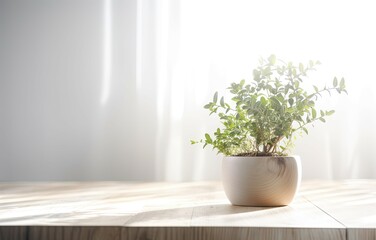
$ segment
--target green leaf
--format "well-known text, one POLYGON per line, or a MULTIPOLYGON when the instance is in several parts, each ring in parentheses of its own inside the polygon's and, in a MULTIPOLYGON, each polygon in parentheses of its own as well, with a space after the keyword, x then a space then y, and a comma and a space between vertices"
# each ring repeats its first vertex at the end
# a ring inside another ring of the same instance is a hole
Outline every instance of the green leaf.
POLYGON ((284 93, 286 96, 289 90, 289 85, 286 85, 285 90, 284 88, 284 93))
POLYGON ((315 90, 316 93, 319 92, 318 87, 317 86, 313 86, 315 90))
POLYGON ((220 101, 220 105, 224 108, 225 108, 224 97, 221 97, 220 101))
POLYGON ((296 68, 292 69, 292 73, 294 77, 297 75, 296 69, 294 69, 296 68))
POLYGON ((321 116, 325 116, 325 112, 322 110, 320 110, 320 114, 321 116))
POLYGON ((292 99, 291 97, 288 101, 291 107, 293 105, 294 101, 293 97, 292 99))
POLYGON ((336 77, 334 77, 333 83, 333 87, 337 87, 338 83, 338 81, 336 77))
POLYGON ((218 97, 218 92, 215 92, 214 96, 213 97, 213 102, 216 103, 217 103, 218 97))
POLYGON ((213 104, 209 103, 204 106, 205 109, 209 109, 212 105, 213 104))
POLYGON ((192 140, 190 140, 190 141, 192 145, 198 143, 196 141, 192 140))
POLYGON ((304 65, 301 63, 299 63, 299 71, 302 73, 304 73, 304 65))
POLYGON ((268 59, 269 63, 272 65, 274 65, 276 62, 276 56, 275 55, 271 55, 268 59))
POLYGON ((205 135, 206 142, 210 144, 211 142, 212 144, 212 140, 209 134, 207 132, 205 135))
POLYGON ((334 114, 335 112, 335 110, 329 110, 331 111, 327 111, 326 114, 327 115, 329 116, 334 114))
POLYGON ((345 89, 345 82, 344 78, 341 78, 340 85, 340 89, 343 90, 345 89))
POLYGON ((304 132, 308 135, 308 130, 304 127, 302 128, 304 132))
POLYGON ((240 81, 240 86, 243 87, 245 83, 245 80, 244 79, 240 81))
POLYGON ((315 109, 313 107, 311 111, 312 111, 312 118, 315 119, 317 114, 315 109))
POLYGON ((265 106, 266 104, 267 106, 267 99, 266 101, 265 97, 261 97, 260 102, 261 100, 261 104, 265 106))
POLYGON ((320 117, 319 120, 325 123, 327 121, 322 117, 320 117))
POLYGON ((262 74, 265 76, 269 76, 273 73, 271 73, 271 69, 272 68, 268 67, 264 69, 263 68, 262 74))

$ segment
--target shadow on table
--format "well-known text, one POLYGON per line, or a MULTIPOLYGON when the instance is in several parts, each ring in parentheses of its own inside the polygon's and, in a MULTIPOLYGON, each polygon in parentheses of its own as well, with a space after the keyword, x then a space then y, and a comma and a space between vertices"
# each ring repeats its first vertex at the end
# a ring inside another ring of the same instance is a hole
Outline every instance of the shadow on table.
POLYGON ((188 226, 198 224, 208 223, 217 224, 225 223, 227 224, 230 222, 238 224, 243 222, 247 222, 251 218, 258 218, 272 214, 272 212, 283 210, 286 207, 254 207, 234 206, 230 204, 212 204, 210 205, 200 205, 193 207, 170 208, 166 209, 154 210, 147 211, 147 210, 137 214, 128 220, 124 225, 128 226, 188 226))

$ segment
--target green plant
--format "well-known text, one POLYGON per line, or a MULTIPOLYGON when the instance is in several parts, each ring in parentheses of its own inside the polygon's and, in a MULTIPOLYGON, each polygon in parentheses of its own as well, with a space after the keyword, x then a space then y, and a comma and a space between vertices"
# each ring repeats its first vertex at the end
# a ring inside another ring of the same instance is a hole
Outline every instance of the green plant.
POLYGON ((202 143, 204 148, 209 145, 225 155, 248 156, 263 156, 286 155, 293 145, 295 133, 304 131, 308 135, 307 125, 319 120, 325 123, 325 118, 333 114, 335 110, 319 110, 315 107, 315 103, 324 92, 330 95, 332 91, 343 92, 347 93, 344 79, 339 80, 335 77, 331 87, 318 88, 314 84, 311 91, 304 90, 302 81, 308 79, 308 73, 314 70, 319 61, 310 61, 306 66, 302 63, 295 65, 291 62, 285 62, 277 59, 275 55, 271 55, 268 59, 261 58, 258 67, 253 70, 253 80, 248 83, 243 79, 238 83, 232 83, 228 89, 232 95, 232 104, 226 102, 224 97, 218 97, 218 91, 214 95, 213 100, 203 107, 209 110, 211 114, 217 114, 223 126, 215 131, 213 136, 206 133, 205 138, 198 141, 191 141, 191 144, 202 143))

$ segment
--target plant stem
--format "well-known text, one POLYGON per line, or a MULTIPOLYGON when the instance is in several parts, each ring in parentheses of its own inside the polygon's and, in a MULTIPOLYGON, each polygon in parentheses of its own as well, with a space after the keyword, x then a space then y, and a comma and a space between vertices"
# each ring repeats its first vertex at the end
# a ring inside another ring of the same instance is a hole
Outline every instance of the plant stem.
POLYGON ((333 90, 338 89, 334 87, 332 87, 330 88, 323 89, 308 96, 306 99, 310 99, 315 96, 320 94, 321 92, 333 90))

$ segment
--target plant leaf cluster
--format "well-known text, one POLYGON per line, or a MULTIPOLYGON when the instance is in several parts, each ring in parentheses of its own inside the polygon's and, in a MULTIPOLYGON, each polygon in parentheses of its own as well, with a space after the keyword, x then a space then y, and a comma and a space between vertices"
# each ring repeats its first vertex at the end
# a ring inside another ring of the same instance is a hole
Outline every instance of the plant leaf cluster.
POLYGON ((223 127, 218 129, 211 135, 206 133, 205 138, 198 141, 191 141, 191 144, 202 143, 204 148, 209 145, 225 155, 250 156, 285 156, 293 145, 295 133, 304 132, 308 134, 307 125, 312 124, 317 121, 325 122, 327 117, 333 114, 335 110, 320 110, 315 106, 317 101, 325 94, 331 95, 332 92, 347 93, 344 78, 339 79, 335 77, 330 87, 326 86, 320 88, 314 85, 310 89, 306 90, 302 81, 307 81, 309 72, 316 70, 316 66, 321 63, 317 61, 310 61, 306 64, 301 63, 295 64, 278 60, 274 54, 266 59, 261 58, 258 67, 253 70, 253 79, 249 82, 242 80, 238 83, 232 83, 228 89, 232 96, 231 101, 227 101, 224 97, 220 97, 216 91, 211 102, 203 107, 209 111, 210 115, 215 114, 219 117, 223 127))

